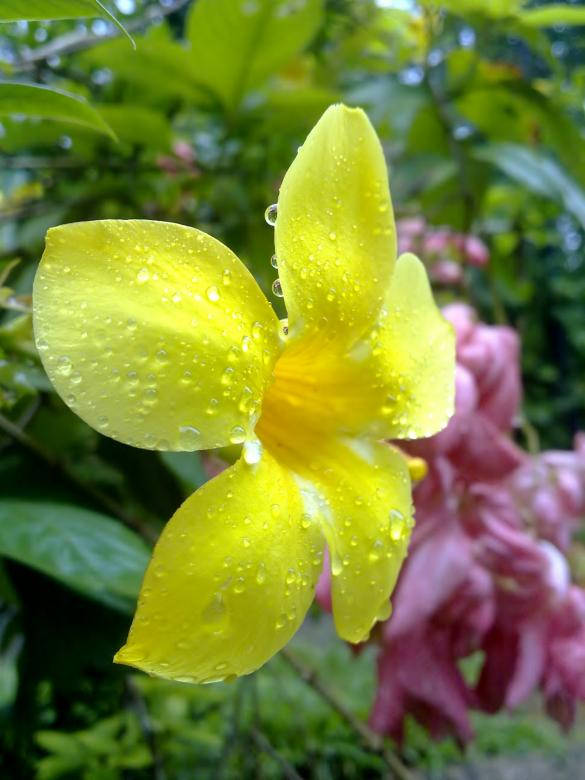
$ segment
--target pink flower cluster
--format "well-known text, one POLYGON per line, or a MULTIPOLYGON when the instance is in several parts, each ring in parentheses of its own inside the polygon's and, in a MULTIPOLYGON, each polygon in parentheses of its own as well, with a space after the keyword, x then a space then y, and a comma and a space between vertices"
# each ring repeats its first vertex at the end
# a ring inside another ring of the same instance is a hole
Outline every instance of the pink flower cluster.
POLYGON ((445 227, 435 228, 428 225, 423 218, 402 218, 397 222, 398 242, 399 252, 413 252, 421 257, 428 265, 430 277, 435 282, 445 285, 458 285, 463 279, 463 264, 479 267, 485 266, 489 260, 489 252, 485 244, 476 236, 459 233, 445 227))
MULTIPOLYGON (((481 324, 470 307, 456 303, 443 310, 457 333, 456 413, 445 430, 430 439, 409 444, 409 453, 426 458, 430 472, 415 489, 416 525, 408 556, 393 599, 394 615, 376 631, 371 640, 379 644, 377 695, 371 717, 372 728, 401 740, 405 714, 411 713, 437 737, 453 733, 462 743, 473 736, 469 713, 474 708, 492 712, 504 707, 514 707, 540 687, 549 713, 567 728, 572 724, 577 700, 585 700, 585 590, 572 584, 566 554, 585 507, 585 441, 577 436, 575 451, 527 455, 510 438, 521 396, 518 337, 512 329, 481 324), (472 683, 462 675, 459 661, 482 650, 478 678, 472 683)), ((324 576, 318 589, 323 605, 329 601, 329 580, 324 576)))

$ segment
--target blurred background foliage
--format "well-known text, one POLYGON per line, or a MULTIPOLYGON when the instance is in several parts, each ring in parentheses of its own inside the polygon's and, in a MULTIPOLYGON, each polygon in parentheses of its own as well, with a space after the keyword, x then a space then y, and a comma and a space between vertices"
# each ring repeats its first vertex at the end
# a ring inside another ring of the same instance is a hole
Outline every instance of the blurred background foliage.
MULTIPOLYGON (((277 658, 258 674, 235 684, 191 687, 152 680, 110 664, 124 637, 150 544, 183 498, 207 478, 199 455, 141 452, 101 437, 70 412, 51 390, 34 348, 30 313, 32 280, 49 226, 84 219, 143 217, 192 224, 222 240, 244 259, 268 295, 276 273, 270 264, 273 236, 263 219, 265 206, 276 200, 279 181, 310 128, 329 104, 339 100, 365 108, 385 143, 396 215, 482 237, 492 256, 486 268, 465 267, 457 288, 441 287, 439 302, 464 298, 488 321, 509 323, 519 330, 523 344, 524 418, 518 421, 521 444, 531 447, 569 447, 574 432, 585 427, 585 275, 583 245, 585 226, 585 9, 581 3, 524 3, 519 0, 451 0, 439 4, 404 0, 120 0, 6 0, 0 6, 0 666, 0 776, 5 777, 73 778, 308 777, 379 777, 390 771, 381 742, 361 729, 373 696, 374 664, 370 649, 352 661, 350 650, 332 638, 329 619, 316 611, 287 658, 277 658), (325 695, 311 673, 315 669, 326 679, 325 695)), ((553 726, 523 715, 513 720, 480 716, 479 737, 470 755, 534 747, 562 750, 566 745, 553 726)), ((430 772, 461 756, 454 742, 434 746, 413 720, 401 758, 430 772)), ((282 317, 282 300, 271 298, 282 317)))

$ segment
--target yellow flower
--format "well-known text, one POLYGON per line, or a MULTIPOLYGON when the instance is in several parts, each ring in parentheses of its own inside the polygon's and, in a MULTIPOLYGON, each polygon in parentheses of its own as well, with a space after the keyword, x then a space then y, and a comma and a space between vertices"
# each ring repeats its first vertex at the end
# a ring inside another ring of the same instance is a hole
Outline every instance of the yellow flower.
POLYGON ((279 650, 298 629, 313 598, 326 540, 331 553, 333 609, 338 634, 353 643, 364 639, 375 622, 389 615, 389 598, 407 547, 412 521, 409 469, 403 456, 379 439, 425 437, 443 428, 453 408, 454 342, 451 329, 435 308, 423 265, 411 254, 396 259, 395 230, 384 156, 375 132, 363 111, 338 105, 328 109, 308 137, 286 175, 279 194, 275 236, 280 281, 288 311, 288 336, 247 269, 225 245, 196 229, 164 222, 107 220, 66 225, 50 230, 33 291, 36 341, 48 375, 67 404, 89 424, 119 441, 149 449, 193 450, 243 443, 241 459, 186 500, 164 529, 145 576, 129 639, 114 659, 165 678, 207 683, 252 672, 279 650))

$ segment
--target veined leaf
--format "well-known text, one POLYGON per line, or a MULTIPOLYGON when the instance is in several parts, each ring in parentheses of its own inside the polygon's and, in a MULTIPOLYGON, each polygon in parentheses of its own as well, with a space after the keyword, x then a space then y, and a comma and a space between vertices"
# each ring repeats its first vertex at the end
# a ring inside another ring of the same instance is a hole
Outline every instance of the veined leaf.
POLYGON ((570 6, 565 4, 554 4, 545 6, 524 10, 518 15, 523 23, 532 27, 547 27, 559 24, 572 26, 581 25, 585 25, 585 8, 581 7, 570 6))
POLYGON ((83 99, 70 93, 40 85, 27 84, 14 82, 1 82, 0 87, 0 116, 5 116, 18 114, 30 117, 53 119, 80 125, 108 135, 115 139, 115 134, 96 110, 83 99))
POLYGON ((520 145, 503 143, 487 145, 473 152, 476 158, 492 163, 509 176, 532 191, 561 203, 578 221, 585 229, 585 193, 574 179, 554 160, 538 152, 520 145))
POLYGON ((98 0, 3 0, 0 9, 0 22, 57 20, 66 19, 103 17, 111 21, 127 36, 135 49, 135 44, 133 38, 118 19, 98 0))
POLYGON ((246 92, 274 73, 310 42, 322 20, 322 0, 212 0, 199 0, 192 7, 187 24, 187 34, 190 41, 198 79, 217 94, 225 105, 232 108, 238 105, 246 92))
POLYGON ((64 504, 5 499, 0 501, 0 555, 32 567, 78 591, 92 598, 122 611, 131 611, 151 552, 144 542, 134 533, 109 517, 75 506, 64 504))

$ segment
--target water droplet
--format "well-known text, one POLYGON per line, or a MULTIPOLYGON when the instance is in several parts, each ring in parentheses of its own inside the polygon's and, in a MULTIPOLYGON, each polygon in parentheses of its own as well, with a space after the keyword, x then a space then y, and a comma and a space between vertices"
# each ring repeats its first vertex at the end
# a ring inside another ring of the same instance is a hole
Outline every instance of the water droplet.
POLYGON ((133 318, 128 318, 127 321, 126 326, 129 331, 133 331, 136 330, 137 326, 137 321, 133 318))
POLYGON ((219 300, 220 296, 217 286, 211 286, 207 289, 206 293, 208 300, 212 302, 216 302, 219 300))
POLYGON ((139 284, 142 284, 146 282, 150 279, 150 272, 145 268, 141 268, 138 272, 136 277, 139 284))
POLYGON ((260 562, 257 569, 256 578, 256 582, 261 585, 266 581, 266 567, 264 563, 260 562))
POLYGON ((384 544, 381 539, 376 539, 373 544, 368 557, 370 562, 373 563, 379 561, 384 550, 384 544))
POLYGON ((228 365, 222 374, 220 381, 223 386, 228 386, 232 383, 233 379, 234 372, 234 368, 228 365))
POLYGON ((249 349, 251 344, 251 338, 248 336, 243 336, 241 342, 242 351, 247 353, 249 349))
POLYGON ((233 444, 239 444, 244 442, 246 434, 245 429, 241 426, 235 426, 231 429, 230 436, 230 442, 233 444))
POLYGON ((179 430, 180 436, 180 445, 189 448, 196 446, 200 438, 200 431, 196 427, 189 425, 180 426, 179 430))
POLYGON ((36 345, 38 350, 41 351, 46 351, 49 347, 48 343, 45 338, 41 338, 37 340, 36 345))
POLYGON ((222 619, 225 615, 226 610, 222 594, 217 591, 212 599, 203 611, 202 614, 203 621, 207 623, 216 623, 222 619))
POLYGON ((72 363, 69 357, 64 355, 59 358, 57 362, 57 371, 60 375, 64 376, 68 376, 71 372, 72 368, 72 363))
POLYGON ((160 349, 156 354, 156 358, 158 362, 162 363, 166 363, 168 361, 169 357, 169 356, 166 350, 162 349, 160 349))
POLYGON ((233 587, 233 592, 237 594, 240 594, 244 592, 245 588, 245 580, 242 576, 236 579, 236 580, 233 587))
POLYGON ((227 663, 225 662, 219 662, 215 667, 215 671, 221 672, 227 668, 227 663))
POLYGON ((219 402, 217 398, 211 398, 206 409, 206 413, 208 416, 212 416, 216 414, 218 410, 219 402))
POLYGON ((276 224, 277 216, 277 204, 270 204, 265 211, 264 217, 268 225, 273 226, 276 224))
POLYGON ((271 256, 270 262, 272 267, 276 269, 278 268, 278 261, 276 253, 271 256))
POLYGON ((337 236, 335 232, 331 231, 329 234, 329 238, 331 241, 335 241, 337 236))
POLYGON ((231 270, 226 268, 223 272, 222 277, 222 281, 225 286, 229 286, 231 283, 231 279, 232 275, 231 270))
POLYGON ((251 330, 252 338, 257 341, 261 339, 263 332, 263 328, 262 323, 258 322, 254 322, 251 330))
POLYGON ((249 440, 244 443, 243 452, 243 460, 249 465, 257 464, 261 460, 262 452, 262 444, 257 438, 252 440, 249 440))
POLYGON ((280 298, 284 297, 284 292, 283 292, 280 279, 277 278, 273 283, 272 286, 272 291, 275 296, 280 298))

